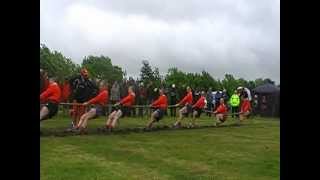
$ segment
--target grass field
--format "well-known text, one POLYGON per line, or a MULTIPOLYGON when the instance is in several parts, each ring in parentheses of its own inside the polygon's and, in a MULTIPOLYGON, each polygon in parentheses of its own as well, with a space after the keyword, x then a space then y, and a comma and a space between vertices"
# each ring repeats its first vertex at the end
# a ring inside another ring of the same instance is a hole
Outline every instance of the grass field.
MULTIPOLYGON (((49 135, 41 136, 40 172, 42 180, 90 180, 115 179, 119 180, 138 179, 181 179, 240 180, 267 180, 280 179, 280 126, 279 119, 254 117, 250 119, 241 126, 196 129, 170 130, 163 130, 151 132, 137 133, 100 134, 96 132, 96 128, 102 126, 105 120, 101 118, 89 122, 89 134, 81 136, 70 136, 58 137, 49 135)), ((67 117, 58 116, 42 123, 41 130, 44 134, 54 132, 63 131, 70 123, 67 117)), ((144 126, 148 118, 123 118, 120 123, 120 128, 144 126)), ((212 125, 212 119, 203 115, 199 121, 199 125, 212 125)), ((174 120, 170 118, 166 118, 158 124, 172 124, 174 120)), ((233 120, 229 118, 226 124, 233 124, 233 120)))

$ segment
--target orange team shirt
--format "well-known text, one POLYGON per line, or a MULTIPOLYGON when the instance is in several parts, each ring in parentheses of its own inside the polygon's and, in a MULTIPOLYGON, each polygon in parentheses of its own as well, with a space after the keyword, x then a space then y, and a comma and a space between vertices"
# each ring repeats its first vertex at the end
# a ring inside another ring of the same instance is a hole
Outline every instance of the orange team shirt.
POLYGON ((248 100, 244 100, 242 103, 241 107, 241 111, 239 112, 246 112, 250 111, 251 107, 250 101, 248 100))
POLYGON ((49 83, 48 87, 42 94, 41 92, 40 98, 40 102, 45 103, 49 101, 56 103, 59 103, 60 101, 61 96, 61 92, 60 88, 57 83, 53 82, 51 83, 49 83))
POLYGON ((216 112, 217 114, 222 113, 223 114, 227 113, 227 106, 226 108, 225 104, 220 104, 217 109, 216 112))
POLYGON ((128 106, 129 107, 133 105, 135 100, 135 93, 129 93, 126 97, 121 100, 120 103, 121 104, 124 106, 128 106))
POLYGON ((69 83, 65 83, 63 84, 61 90, 62 88, 62 93, 61 97, 62 101, 67 101, 71 93, 70 86, 70 84, 69 83))
POLYGON ((193 100, 192 92, 189 92, 178 104, 184 105, 188 103, 189 104, 191 105, 193 100))
POLYGON ((193 106, 194 109, 195 107, 200 109, 204 108, 205 104, 205 97, 203 96, 201 96, 198 100, 193 106))
POLYGON ((44 79, 44 84, 40 94, 44 92, 48 87, 49 85, 49 80, 48 79, 44 79))
POLYGON ((153 107, 159 108, 163 109, 166 109, 168 105, 167 100, 167 99, 166 95, 160 95, 162 96, 158 96, 160 97, 150 105, 153 107))
POLYGON ((87 102, 90 104, 102 105, 103 107, 106 104, 108 100, 108 95, 109 97, 107 89, 101 89, 98 95, 87 102))

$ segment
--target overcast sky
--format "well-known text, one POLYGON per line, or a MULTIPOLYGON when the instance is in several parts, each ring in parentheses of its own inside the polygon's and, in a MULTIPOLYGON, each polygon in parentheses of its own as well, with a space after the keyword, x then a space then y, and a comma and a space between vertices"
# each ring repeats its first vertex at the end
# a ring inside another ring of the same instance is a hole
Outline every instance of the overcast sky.
POLYGON ((238 78, 242 77, 248 80, 252 80, 260 77, 265 78, 270 78, 280 84, 280 0, 169 0, 41 0, 40 13, 40 43, 44 43, 51 49, 59 51, 77 63, 81 63, 84 56, 91 55, 104 55, 112 58, 112 63, 118 65, 127 71, 127 75, 139 76, 142 60, 149 60, 150 64, 159 68, 161 74, 165 74, 169 67, 175 67, 186 72, 200 72, 206 69, 214 78, 223 78, 225 73, 230 73, 238 78))

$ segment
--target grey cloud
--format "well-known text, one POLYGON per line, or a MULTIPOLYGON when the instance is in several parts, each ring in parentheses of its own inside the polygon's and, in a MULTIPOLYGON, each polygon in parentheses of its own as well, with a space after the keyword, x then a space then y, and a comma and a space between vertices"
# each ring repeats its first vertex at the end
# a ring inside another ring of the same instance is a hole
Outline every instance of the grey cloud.
POLYGON ((169 67, 175 66, 182 70, 192 72, 200 72, 204 69, 216 77, 222 78, 226 72, 248 79, 254 79, 260 77, 268 77, 280 83, 280 16, 279 11, 280 5, 279 1, 257 1, 251 0, 239 1, 197 1, 193 0, 161 1, 156 0, 126 1, 122 0, 114 1, 45 1, 41 0, 41 41, 53 49, 60 51, 79 63, 83 57, 90 54, 97 55, 105 55, 110 57, 114 63, 126 69, 129 75, 139 75, 142 59, 148 59, 153 66, 159 67, 160 72, 165 73, 169 67))

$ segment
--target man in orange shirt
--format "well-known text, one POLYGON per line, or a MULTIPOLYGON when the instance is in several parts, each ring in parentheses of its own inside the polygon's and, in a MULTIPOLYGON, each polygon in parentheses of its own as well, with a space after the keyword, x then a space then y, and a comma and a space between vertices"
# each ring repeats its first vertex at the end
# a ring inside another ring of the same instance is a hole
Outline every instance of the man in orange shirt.
POLYGON ((222 98, 220 98, 219 105, 215 111, 212 113, 215 114, 216 120, 215 126, 219 125, 226 121, 227 117, 227 112, 228 110, 224 102, 224 99, 222 98))
POLYGON ((99 94, 95 97, 84 103, 83 102, 83 106, 94 105, 96 106, 92 108, 87 112, 81 116, 79 122, 76 127, 80 132, 81 133, 86 133, 86 129, 88 120, 101 116, 106 114, 104 106, 105 106, 108 100, 108 96, 107 84, 103 81, 101 81, 100 84, 100 90, 99 94))
POLYGON ((202 111, 206 104, 206 98, 205 96, 206 94, 203 90, 201 93, 201 96, 196 103, 192 106, 193 112, 192 122, 193 123, 188 126, 192 128, 196 126, 195 121, 196 118, 199 118, 202 112, 202 111))
POLYGON ((45 103, 45 104, 40 110, 40 121, 51 118, 52 117, 58 112, 58 105, 60 101, 61 95, 61 91, 58 85, 54 80, 52 77, 49 81, 49 84, 46 90, 43 91, 40 95, 40 103, 45 103))
POLYGON ((192 90, 188 85, 187 90, 187 94, 180 102, 175 105, 176 106, 184 105, 184 107, 183 108, 179 110, 179 117, 178 119, 174 125, 175 128, 181 127, 181 120, 182 120, 184 116, 186 116, 190 113, 192 113, 192 105, 193 99, 192 90))
POLYGON ((71 93, 70 84, 68 78, 65 78, 65 79, 62 85, 61 86, 61 94, 62 92, 61 97, 61 102, 69 102, 69 98, 71 93))
POLYGON ((240 117, 240 122, 241 122, 245 119, 247 119, 250 113, 251 109, 251 105, 247 95, 246 93, 243 97, 242 95, 242 100, 240 112, 239 111, 240 117))
POLYGON ((161 120, 164 115, 168 105, 167 98, 168 97, 164 94, 164 90, 163 88, 159 90, 159 93, 160 95, 157 100, 153 102, 150 106, 151 107, 156 108, 156 109, 151 115, 151 119, 148 123, 147 125, 147 129, 153 128, 152 127, 153 123, 156 121, 157 121, 161 120))
POLYGON ((114 129, 117 122, 119 118, 123 115, 127 115, 128 113, 135 101, 135 96, 136 96, 133 90, 133 88, 131 85, 128 89, 128 95, 124 98, 119 101, 121 102, 119 102, 114 105, 115 107, 114 111, 110 114, 108 118, 106 123, 105 128, 111 131, 113 129, 114 129))

